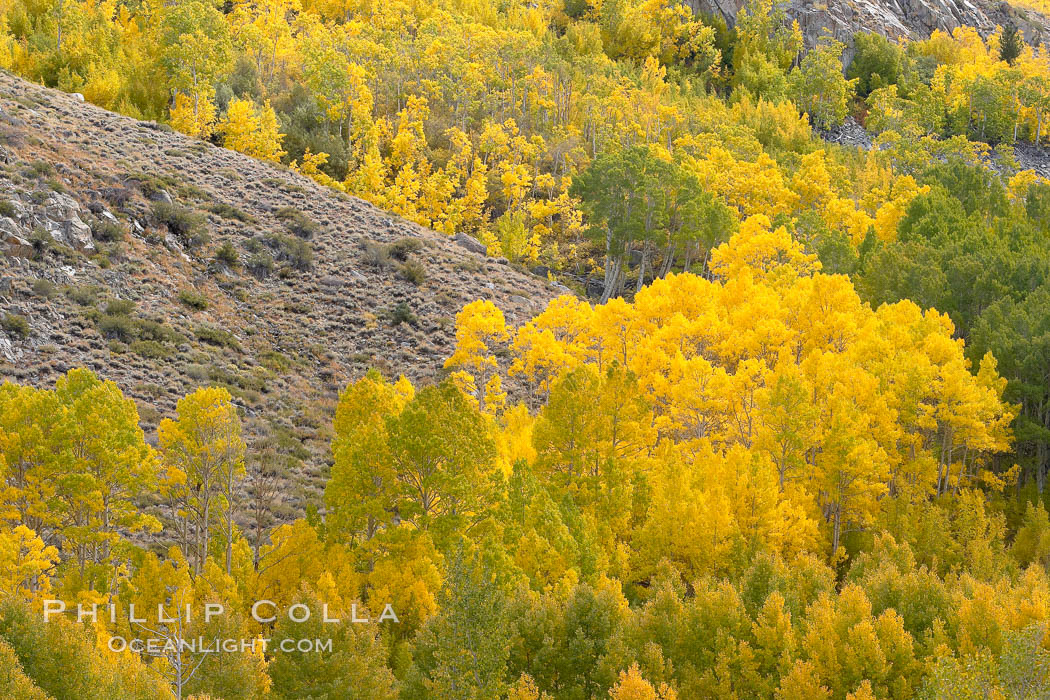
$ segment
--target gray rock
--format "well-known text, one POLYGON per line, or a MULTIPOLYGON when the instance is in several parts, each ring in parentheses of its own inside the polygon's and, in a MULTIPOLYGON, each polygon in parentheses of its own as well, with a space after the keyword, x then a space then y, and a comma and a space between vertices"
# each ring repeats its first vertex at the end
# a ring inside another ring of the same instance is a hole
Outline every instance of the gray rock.
POLYGON ((14 362, 18 360, 21 355, 21 351, 15 348, 12 342, 7 338, 0 334, 0 357, 2 357, 9 362, 14 362))
POLYGON ((23 230, 18 227, 12 219, 4 217, 0 219, 0 243, 3 247, 3 251, 5 255, 15 257, 29 257, 33 252, 33 248, 30 240, 23 230))
MULTIPOLYGON (((1038 43, 1049 34, 1045 19, 1036 14, 1019 11, 999 0, 827 0, 821 3, 810 0, 788 0, 785 8, 790 19, 798 21, 806 46, 811 48, 828 29, 833 36, 847 44, 847 62, 852 59, 852 38, 858 31, 872 31, 892 38, 923 39, 935 30, 950 32, 961 25, 974 26, 984 36, 991 34, 997 25, 1012 23, 1019 27, 1029 43, 1038 43)), ((722 16, 731 28, 739 12, 747 0, 684 0, 695 11, 722 16)))
POLYGON ((870 150, 873 144, 871 136, 852 116, 848 116, 846 120, 842 125, 826 131, 819 132, 821 137, 827 142, 856 147, 866 150, 870 150))
POLYGON ((455 243, 468 250, 486 256, 487 252, 486 246, 476 239, 464 233, 460 232, 455 235, 454 239, 455 243))
POLYGON ((173 200, 169 193, 162 189, 157 189, 148 196, 151 201, 157 201, 172 204, 173 200))
POLYGON ((91 252, 95 250, 90 227, 81 220, 80 216, 81 210, 79 204, 69 196, 63 193, 52 192, 42 206, 42 214, 36 217, 36 224, 45 229, 56 242, 74 249, 86 252, 91 252))

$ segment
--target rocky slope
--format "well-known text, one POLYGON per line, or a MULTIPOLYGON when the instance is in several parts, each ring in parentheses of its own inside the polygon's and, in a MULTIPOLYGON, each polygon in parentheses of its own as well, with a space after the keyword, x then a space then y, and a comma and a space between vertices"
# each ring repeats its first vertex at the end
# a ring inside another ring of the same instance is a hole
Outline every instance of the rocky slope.
POLYGON ((373 366, 424 383, 439 378, 454 341, 454 316, 463 304, 478 298, 492 299, 507 313, 509 323, 522 323, 565 289, 471 250, 453 240, 387 214, 362 201, 340 195, 290 171, 86 104, 81 100, 0 73, 0 378, 46 387, 70 367, 82 366, 118 383, 139 404, 144 428, 151 434, 160 418, 172 415, 177 399, 200 385, 216 383, 229 387, 244 412, 251 446, 274 445, 297 465, 292 482, 281 489, 294 509, 317 497, 327 459, 331 410, 341 388, 373 366))
MULTIPOLYGON (((991 33, 997 25, 1012 23, 1021 29, 1029 43, 1039 43, 1050 37, 1050 23, 1042 15, 1000 0, 787 0, 788 15, 798 21, 808 45, 812 46, 823 34, 826 27, 837 38, 849 44, 853 34, 859 31, 877 32, 893 38, 924 38, 937 29, 949 32, 960 26, 974 26, 984 35, 991 33)), ((694 10, 721 16, 732 26, 739 11, 747 0, 686 0, 694 10)))

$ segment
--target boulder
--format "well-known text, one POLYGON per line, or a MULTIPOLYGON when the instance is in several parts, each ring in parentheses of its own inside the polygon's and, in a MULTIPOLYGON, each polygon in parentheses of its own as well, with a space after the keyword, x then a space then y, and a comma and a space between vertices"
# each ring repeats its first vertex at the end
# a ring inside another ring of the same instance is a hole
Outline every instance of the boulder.
POLYGON ((157 189, 149 194, 148 198, 152 201, 162 202, 168 204, 172 204, 173 200, 169 193, 162 189, 157 189))
POLYGON ((15 257, 30 257, 33 252, 33 246, 27 235, 18 227, 12 219, 4 217, 0 219, 0 244, 5 255, 15 257))
POLYGON ((81 208, 77 202, 64 193, 52 192, 41 206, 41 212, 35 216, 35 223, 47 231, 56 242, 79 251, 93 252, 95 248, 90 227, 80 218, 81 208))
POLYGON ((487 255, 487 250, 486 246, 476 239, 464 233, 460 232, 455 235, 454 240, 460 246, 472 252, 482 255, 487 255))
POLYGON ((0 358, 2 358, 8 362, 14 363, 20 358, 21 353, 10 340, 2 335, 0 335, 0 358))

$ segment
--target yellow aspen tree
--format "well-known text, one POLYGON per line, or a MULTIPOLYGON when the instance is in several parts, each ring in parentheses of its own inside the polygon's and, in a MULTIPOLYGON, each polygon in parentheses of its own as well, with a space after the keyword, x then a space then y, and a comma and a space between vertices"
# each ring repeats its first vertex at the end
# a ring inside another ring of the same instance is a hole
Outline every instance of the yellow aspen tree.
POLYGON ((627 671, 620 671, 618 680, 609 693, 611 700, 677 700, 679 694, 666 684, 661 684, 659 689, 655 688, 646 680, 642 676, 638 666, 635 662, 627 671))
POLYGON ((216 517, 225 541, 225 569, 228 574, 231 569, 239 482, 245 475, 244 460, 245 445, 241 435, 241 423, 228 390, 216 387, 200 388, 178 402, 176 420, 164 419, 158 428, 158 437, 165 462, 186 475, 183 506, 193 528, 187 528, 187 535, 192 538, 182 544, 192 556, 194 574, 200 574, 209 555, 211 531, 216 517))

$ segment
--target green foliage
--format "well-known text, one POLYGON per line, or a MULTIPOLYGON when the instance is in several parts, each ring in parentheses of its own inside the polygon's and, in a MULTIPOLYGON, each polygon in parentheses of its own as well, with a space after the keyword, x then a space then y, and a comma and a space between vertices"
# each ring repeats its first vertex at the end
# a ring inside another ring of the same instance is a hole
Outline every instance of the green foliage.
POLYGON ((123 240, 125 233, 124 228, 117 222, 106 219, 96 218, 90 222, 92 234, 95 239, 107 243, 111 243, 123 240))
POLYGON ((489 495, 484 481, 495 458, 495 445, 486 430, 483 416, 451 382, 424 388, 395 416, 388 417, 386 426, 391 460, 405 490, 397 502, 397 509, 402 518, 409 519, 432 531, 439 542, 483 515, 489 495))
POLYGON ((403 323, 415 324, 418 319, 407 302, 402 301, 393 307, 388 313, 391 325, 397 326, 403 323))
POLYGON ((126 316, 120 315, 105 315, 100 318, 98 322, 98 329, 103 336, 110 339, 117 339, 128 343, 136 337, 136 326, 135 321, 126 316))
POLYGON ((89 628, 56 618, 45 624, 41 615, 20 601, 8 599, 0 603, 0 635, 9 656, 13 651, 24 675, 35 687, 30 687, 22 680, 21 694, 6 697, 31 699, 49 697, 55 700, 77 700, 88 697, 103 697, 115 700, 153 700, 160 689, 151 674, 141 662, 115 663, 104 658, 103 653, 96 647, 94 638, 89 628))
POLYGON ((853 37, 855 54, 847 72, 848 78, 857 80, 856 87, 857 94, 861 97, 866 97, 874 90, 897 84, 901 77, 905 61, 904 50, 881 34, 869 32, 860 32, 853 37))
POLYGON ((169 346, 157 341, 151 340, 136 340, 130 344, 131 351, 143 357, 151 359, 166 359, 174 355, 174 349, 169 346))
POLYGON ((1000 38, 999 59, 1008 64, 1013 65, 1014 61, 1020 56, 1024 48, 1025 44, 1022 36, 1016 25, 1011 23, 1006 25, 1003 29, 1000 38))
POLYGON ((261 250, 253 253, 248 260, 247 267, 252 274, 260 278, 264 278, 273 272, 275 265, 273 257, 266 251, 261 250))
POLYGON ((772 0, 748 0, 738 12, 736 29, 737 39, 733 49, 733 87, 744 89, 753 96, 775 101, 786 96, 787 86, 786 75, 802 48, 802 36, 789 22, 783 4, 772 0))
POLYGON ((989 351, 995 356, 1001 373, 1009 379, 1006 396, 1023 407, 1014 424, 1025 473, 1042 485, 1048 468, 1050 432, 1042 407, 1049 400, 1041 364, 1050 356, 1044 336, 1050 317, 1050 293, 1041 282, 1050 274, 1050 257, 1046 253, 1041 219, 1028 217, 1028 210, 1040 217, 1042 190, 1038 189, 1023 203, 1010 203, 1000 179, 986 169, 955 161, 931 167, 925 174, 932 190, 914 198, 899 226, 898 241, 877 246, 864 263, 857 285, 874 304, 905 299, 948 313, 962 337, 968 340, 968 354, 975 364, 989 351))
POLYGON ((348 622, 349 615, 364 620, 381 612, 370 613, 361 605, 352 610, 330 610, 330 616, 343 619, 339 624, 323 623, 320 612, 326 603, 320 597, 310 596, 297 601, 315 611, 306 622, 296 622, 286 617, 280 619, 273 632, 273 646, 278 650, 268 668, 275 697, 290 700, 304 697, 355 700, 394 700, 398 697, 394 676, 386 664, 386 652, 375 625, 348 622), (322 643, 331 643, 331 651, 297 651, 294 645, 301 640, 317 640, 322 643), (294 651, 282 651, 281 643, 288 639, 294 651))
POLYGON ((441 612, 430 620, 419 636, 415 646, 415 661, 428 697, 455 697, 467 700, 483 700, 503 696, 506 690, 506 670, 510 647, 506 601, 493 575, 475 555, 467 551, 461 540, 455 544, 447 560, 447 571, 439 600, 441 612))
POLYGON ((94 307, 96 304, 101 291, 98 287, 87 285, 64 287, 65 294, 78 305, 86 307, 94 307))
POLYGON ((279 220, 283 221, 290 232, 303 239, 310 239, 320 231, 320 226, 299 210, 293 207, 281 207, 275 211, 275 215, 279 220))
POLYGON ((107 302, 105 313, 111 316, 128 316, 136 309, 136 303, 132 300, 112 299, 107 302))
POLYGON ((208 306, 208 299, 202 294, 190 289, 184 289, 179 291, 177 298, 183 304, 190 308, 198 311, 205 310, 208 306))
POLYGON ((32 286, 33 293, 38 296, 45 299, 50 299, 55 295, 56 291, 55 285, 49 280, 42 278, 35 280, 32 286))
POLYGON ((240 256, 236 248, 227 240, 216 250, 215 259, 230 268, 235 268, 239 264, 240 256))
POLYGON ((407 260, 399 265, 398 271, 401 277, 416 285, 422 285, 426 278, 426 266, 420 261, 414 258, 407 260))
POLYGON ((799 67, 792 71, 789 77, 789 92, 798 107, 808 114, 814 127, 825 130, 842 124, 849 112, 850 104, 856 90, 857 79, 847 80, 842 74, 841 56, 845 46, 839 41, 824 39, 805 56, 799 67))
POLYGON ((8 333, 19 339, 25 339, 31 334, 31 328, 27 318, 21 315, 6 313, 0 321, 0 328, 2 328, 8 333))
POLYGON ((224 202, 210 202, 205 207, 208 211, 226 219, 235 220, 247 224, 253 224, 257 223, 256 219, 246 212, 234 206, 224 202))
POLYGON ((600 157, 585 171, 574 178, 570 193, 579 198, 592 223, 590 233, 595 239, 603 241, 606 259, 602 301, 617 294, 623 283, 628 252, 636 242, 642 245, 642 258, 637 285, 640 290, 646 275, 648 261, 655 250, 662 250, 665 258, 661 273, 666 274, 679 254, 684 254, 687 260, 708 250, 728 238, 734 221, 725 205, 703 190, 697 178, 676 164, 657 157, 646 147, 633 147, 600 157))
POLYGON ((48 695, 36 685, 26 676, 14 651, 6 642, 0 640, 0 695, 11 700, 48 700, 48 695))
POLYGON ((196 337, 202 342, 212 345, 223 347, 228 347, 235 350, 240 350, 240 344, 232 333, 224 329, 214 327, 208 325, 202 324, 197 326, 194 330, 196 337))
POLYGON ((155 219, 167 228, 183 245, 192 250, 196 249, 206 243, 209 238, 206 228, 206 220, 203 215, 180 205, 158 201, 152 204, 152 212, 155 219))
POLYGON ((276 259, 287 263, 291 268, 302 271, 309 270, 313 263, 313 248, 309 242, 298 237, 278 234, 271 234, 263 238, 272 251, 276 259))
POLYGON ((411 255, 419 253, 424 247, 422 239, 411 237, 405 237, 386 245, 386 250, 390 257, 402 262, 407 262, 411 255))
POLYGON ((1042 645, 1046 632, 1045 626, 1034 625, 1020 633, 1011 632, 1007 636, 1003 657, 997 658, 983 649, 973 656, 954 657, 949 656, 939 659, 923 686, 920 698, 931 700, 946 698, 965 700, 978 700, 989 697, 1039 698, 1050 692, 1050 656, 1042 645))

